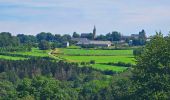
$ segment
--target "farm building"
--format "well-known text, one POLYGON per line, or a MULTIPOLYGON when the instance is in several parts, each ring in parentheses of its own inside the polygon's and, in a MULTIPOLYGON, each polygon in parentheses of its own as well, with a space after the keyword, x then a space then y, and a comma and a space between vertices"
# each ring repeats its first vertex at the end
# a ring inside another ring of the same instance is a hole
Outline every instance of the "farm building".
POLYGON ((109 41, 100 41, 90 40, 86 40, 84 41, 80 41, 76 44, 79 45, 85 45, 86 46, 91 45, 101 47, 110 47, 112 43, 109 41))
POLYGON ((88 41, 88 39, 86 38, 73 38, 70 40, 78 42, 81 41, 88 41))

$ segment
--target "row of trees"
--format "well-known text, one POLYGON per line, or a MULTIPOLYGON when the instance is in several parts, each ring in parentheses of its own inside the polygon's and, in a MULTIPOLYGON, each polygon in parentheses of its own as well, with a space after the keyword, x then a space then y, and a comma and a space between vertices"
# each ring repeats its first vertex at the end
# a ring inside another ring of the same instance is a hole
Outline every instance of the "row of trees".
MULTIPOLYGON (((7 32, 4 32, 0 33, 0 47, 15 47, 24 45, 24 47, 28 47, 29 51, 31 47, 41 47, 39 48, 43 50, 46 49, 60 47, 64 47, 64 45, 67 41, 71 43, 69 44, 75 44, 74 41, 71 40, 72 37, 75 38, 81 38, 80 34, 74 32, 72 36, 71 35, 67 34, 63 35, 57 34, 53 35, 52 33, 46 32, 48 33, 42 32, 40 33, 35 36, 31 35, 18 34, 17 36, 12 36, 11 33, 7 32), (42 44, 45 43, 45 45, 42 44)), ((123 38, 122 37, 120 33, 115 31, 114 32, 106 34, 107 35, 100 35, 95 38, 95 40, 110 41, 119 41, 123 38)), ((142 30, 139 34, 139 38, 135 39, 137 38, 130 38, 126 39, 126 42, 130 42, 128 41, 131 39, 133 40, 132 44, 135 45, 144 45, 146 42, 146 34, 144 30, 142 30)), ((89 40, 93 39, 93 35, 91 32, 86 38, 91 39, 89 40)))
POLYGON ((62 35, 64 36, 58 35, 59 34, 54 35, 50 33, 46 33, 44 32, 40 33, 35 36, 31 35, 18 34, 17 36, 12 36, 11 33, 7 32, 3 32, 1 33, 0 34, 0 51, 3 52, 21 51, 30 51, 32 47, 38 47, 43 50, 49 49, 52 48, 61 47, 65 46, 63 45, 66 41, 70 41, 71 40, 71 36, 69 35, 62 35))

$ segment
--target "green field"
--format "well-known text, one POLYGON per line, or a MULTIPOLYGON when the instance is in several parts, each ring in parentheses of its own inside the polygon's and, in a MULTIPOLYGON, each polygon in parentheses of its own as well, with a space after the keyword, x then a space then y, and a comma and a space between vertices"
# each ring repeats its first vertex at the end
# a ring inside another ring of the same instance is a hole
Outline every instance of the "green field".
POLYGON ((105 65, 99 64, 95 64, 91 67, 101 70, 105 71, 103 70, 110 70, 118 72, 120 72, 128 68, 126 67, 115 66, 105 65))
POLYGON ((134 58, 131 56, 127 57, 129 56, 60 56, 62 57, 69 61, 74 62, 89 62, 91 60, 95 60, 96 63, 102 63, 115 62, 115 63, 121 61, 122 62, 129 63, 133 63, 134 65, 134 58))
POLYGON ((62 48, 64 49, 60 49, 60 53, 64 54, 65 55, 83 55, 81 56, 86 55, 94 56, 92 55, 97 56, 95 55, 102 56, 106 56, 104 55, 109 56, 133 56, 133 51, 131 50, 90 50, 86 49, 88 50, 84 49, 66 49, 62 48))
POLYGON ((101 70, 110 70, 120 72, 128 68, 121 66, 116 66, 104 65, 100 63, 107 63, 112 62, 116 63, 117 62, 121 62, 135 64, 135 60, 133 56, 133 50, 102 50, 86 49, 69 49, 63 48, 61 49, 56 49, 55 55, 62 59, 63 59, 70 62, 79 62, 77 63, 85 62, 89 62, 94 59, 96 64, 90 65, 94 68, 101 70))
POLYGON ((50 52, 50 50, 40 50, 37 48, 32 48, 32 50, 28 52, 12 52, 12 54, 18 54, 30 56, 41 57, 48 57, 48 55, 49 57, 48 52, 50 52))
POLYGON ((14 57, 10 56, 0 55, 0 59, 15 60, 23 60, 27 58, 21 57, 14 57))
MULTIPOLYGON (((40 50, 37 48, 32 48, 32 51, 26 52, 7 52, 10 54, 16 54, 28 56, 41 57, 48 57, 49 56, 48 52, 49 54, 50 50, 40 50)), ((21 60, 29 58, 27 57, 21 57, 17 56, 19 57, 15 56, 17 57, 3 55, 0 55, 0 58, 3 59, 16 60, 21 60)))

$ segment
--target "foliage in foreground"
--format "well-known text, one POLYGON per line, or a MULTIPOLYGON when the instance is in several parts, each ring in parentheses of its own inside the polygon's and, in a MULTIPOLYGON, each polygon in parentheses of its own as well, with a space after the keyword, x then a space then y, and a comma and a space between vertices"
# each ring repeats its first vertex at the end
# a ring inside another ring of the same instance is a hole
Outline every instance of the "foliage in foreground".
POLYGON ((158 34, 151 39, 150 43, 147 44, 142 53, 138 58, 137 56, 137 63, 136 67, 134 67, 132 79, 133 84, 131 92, 132 92, 132 97, 138 99, 162 99, 160 100, 170 99, 170 37, 164 38, 162 34, 158 33, 160 34, 156 33, 158 34))

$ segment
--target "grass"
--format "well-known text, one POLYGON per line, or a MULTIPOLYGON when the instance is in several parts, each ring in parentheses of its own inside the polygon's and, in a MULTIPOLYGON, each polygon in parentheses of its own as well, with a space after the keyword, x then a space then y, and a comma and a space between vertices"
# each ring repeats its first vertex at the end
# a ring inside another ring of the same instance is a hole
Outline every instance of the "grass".
MULTIPOLYGON (((32 51, 22 52, 9 52, 7 53, 16 54, 29 56, 42 57, 49 57, 49 54, 47 54, 51 51, 49 50, 40 50, 37 48, 32 48, 32 51)), ((15 56, 17 57, 3 55, 0 55, 0 59, 4 59, 15 60, 20 60, 27 59, 27 56, 26 58, 22 57, 19 57, 15 56)))
POLYGON ((108 56, 133 56, 133 51, 131 50, 93 50, 79 49, 58 49, 62 52, 59 53, 66 55, 83 55, 81 56, 86 55, 95 56, 96 55, 101 56, 105 56, 103 55, 108 56))
POLYGON ((106 70, 110 70, 118 72, 121 72, 127 69, 127 67, 114 66, 106 65, 99 64, 95 64, 93 65, 92 66, 92 67, 103 71, 106 70))
POLYGON ((37 48, 32 48, 32 50, 31 51, 23 52, 13 52, 13 54, 18 54, 31 56, 42 57, 48 57, 48 55, 49 57, 48 52, 50 52, 50 50, 40 50, 37 48))
POLYGON ((133 56, 133 50, 102 50, 86 49, 73 49, 64 48, 60 49, 56 49, 54 52, 54 55, 58 56, 60 58, 70 62, 79 62, 77 63, 85 62, 89 62, 94 59, 96 64, 90 65, 94 68, 101 70, 110 70, 118 72, 121 72, 127 69, 127 67, 120 66, 116 66, 106 65, 100 64, 102 63, 115 62, 113 63, 120 62, 135 64, 135 60, 133 56))
POLYGON ((21 57, 16 57, 8 56, 0 55, 0 59, 15 60, 23 60, 27 58, 21 57))
POLYGON ((130 63, 134 64, 134 58, 131 56, 127 57, 129 56, 60 56, 63 58, 71 62, 89 62, 91 60, 95 60, 96 63, 102 63, 115 62, 115 63, 121 61, 121 62, 130 63))

